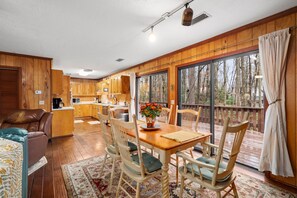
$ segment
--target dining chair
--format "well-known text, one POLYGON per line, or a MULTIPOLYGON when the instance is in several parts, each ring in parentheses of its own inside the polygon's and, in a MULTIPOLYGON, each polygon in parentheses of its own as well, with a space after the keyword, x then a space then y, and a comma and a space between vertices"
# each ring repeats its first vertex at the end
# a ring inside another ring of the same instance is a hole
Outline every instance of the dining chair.
POLYGON ((170 105, 170 108, 162 107, 162 110, 159 117, 158 118, 158 122, 161 122, 169 124, 170 121, 173 108, 173 105, 170 105))
MULTIPOLYGON (((187 128, 191 129, 190 130, 198 132, 198 124, 201 112, 201 107, 198 108, 198 111, 197 111, 190 109, 178 109, 178 104, 176 107, 175 124, 176 125, 178 125, 178 116, 180 113, 181 117, 181 122, 180 126, 187 128), (184 122, 185 124, 182 123, 184 122)), ((176 167, 176 183, 178 183, 178 178, 179 170, 178 172, 179 163, 179 159, 177 155, 175 157, 171 157, 172 160, 175 161, 175 164, 171 164, 176 167)), ((193 155, 192 148, 186 150, 193 158, 193 155)))
POLYGON ((111 108, 109 109, 110 115, 112 118, 116 118, 120 119, 121 118, 120 114, 121 116, 121 113, 129 113, 129 108, 127 107, 113 107, 115 108, 111 108))
MULTIPOLYGON (((133 122, 124 122, 117 119, 111 118, 111 124, 119 150, 122 162, 120 166, 122 171, 116 194, 116 197, 119 197, 120 190, 121 190, 130 197, 132 196, 129 193, 124 187, 125 184, 131 188, 136 192, 136 198, 140 198, 140 186, 142 183, 151 179, 156 179, 155 184, 151 185, 143 191, 147 191, 155 187, 160 185, 160 180, 155 176, 160 176, 162 172, 162 164, 159 159, 156 158, 148 153, 142 153, 140 147, 139 136, 137 124, 135 115, 133 115, 133 122), (126 132, 130 132, 134 131, 136 138, 136 144, 138 149, 136 155, 132 155, 129 151, 128 142, 129 138, 126 132), (132 180, 136 182, 136 188, 132 186, 132 184, 125 179, 124 176, 128 177, 132 180)), ((157 195, 161 192, 159 191, 155 193, 150 197, 157 195)))
MULTIPOLYGON (((108 191, 110 192, 112 185, 113 178, 114 174, 115 164, 117 160, 120 160, 120 154, 118 148, 115 143, 113 134, 110 127, 108 126, 107 125, 109 118, 110 120, 109 115, 98 114, 99 116, 100 123, 102 135, 106 146, 105 149, 105 155, 101 169, 99 176, 100 178, 102 175, 103 171, 106 164, 106 160, 110 157, 112 160, 112 165, 111 174, 108 191)), ((129 141, 128 147, 129 145, 129 152, 133 152, 137 150, 137 149, 136 145, 130 142, 129 141)))
POLYGON ((244 121, 241 123, 236 125, 230 126, 229 125, 230 118, 227 118, 224 122, 223 130, 219 145, 215 145, 210 143, 204 143, 204 146, 208 146, 210 151, 210 147, 216 149, 216 154, 213 158, 209 155, 200 157, 196 159, 182 152, 178 152, 177 155, 183 159, 184 165, 178 169, 181 176, 180 198, 183 196, 183 192, 185 185, 188 185, 193 182, 200 184, 201 187, 207 188, 216 192, 217 197, 222 197, 221 190, 227 192, 222 196, 224 197, 232 191, 233 191, 235 197, 238 197, 238 195, 235 184, 236 175, 235 171, 233 171, 238 154, 240 151, 241 144, 248 126, 248 121, 244 121), (231 150, 229 150, 224 147, 227 135, 233 137, 231 150), (227 153, 229 157, 226 161, 223 161, 223 153, 227 153), (187 178, 190 182, 188 184, 184 183, 187 178))

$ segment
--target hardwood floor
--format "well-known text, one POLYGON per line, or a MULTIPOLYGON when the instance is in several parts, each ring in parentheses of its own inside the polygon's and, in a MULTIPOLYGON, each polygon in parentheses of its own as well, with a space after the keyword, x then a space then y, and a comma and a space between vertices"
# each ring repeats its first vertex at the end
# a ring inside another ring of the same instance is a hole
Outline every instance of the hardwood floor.
MULTIPOLYGON (((46 157, 48 161, 48 164, 34 173, 29 177, 28 188, 28 197, 31 198, 67 198, 67 192, 64 183, 61 167, 61 165, 70 163, 89 158, 95 156, 104 154, 104 148, 105 146, 101 134, 100 129, 100 125, 97 124, 93 125, 86 123, 95 119, 85 118, 83 123, 75 124, 75 128, 74 135, 70 137, 57 138, 48 143, 48 148, 46 153, 46 157)), ((264 181, 264 176, 257 171, 246 167, 241 165, 236 165, 236 170, 244 173, 264 181)), ((293 189, 287 188, 288 190, 297 191, 293 189)))

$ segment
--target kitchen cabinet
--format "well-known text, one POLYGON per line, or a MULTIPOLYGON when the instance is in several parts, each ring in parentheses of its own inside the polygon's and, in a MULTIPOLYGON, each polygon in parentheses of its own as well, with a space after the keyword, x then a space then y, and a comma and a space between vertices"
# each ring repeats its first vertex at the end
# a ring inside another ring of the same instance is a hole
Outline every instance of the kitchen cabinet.
POLYGON ((59 95, 63 94, 63 71, 61 70, 52 70, 52 94, 55 95, 59 95))
POLYGON ((52 131, 52 135, 53 139, 55 137, 68 136, 73 134, 74 128, 74 111, 71 107, 71 109, 61 108, 63 109, 59 109, 53 110, 52 131))
POLYGON ((119 76, 121 77, 112 78, 111 81, 111 89, 110 93, 115 94, 129 94, 130 90, 130 77, 128 76, 119 76))
POLYGON ((99 121, 99 118, 98 113, 102 114, 102 106, 101 105, 97 105, 93 104, 92 109, 92 117, 98 119, 99 121))
POLYGON ((75 96, 95 96, 96 94, 96 82, 95 80, 79 79, 71 79, 71 83, 72 95, 75 96))
POLYGON ((101 82, 97 82, 95 86, 96 88, 96 93, 97 95, 101 95, 103 92, 103 91, 102 87, 103 81, 99 81, 101 82))

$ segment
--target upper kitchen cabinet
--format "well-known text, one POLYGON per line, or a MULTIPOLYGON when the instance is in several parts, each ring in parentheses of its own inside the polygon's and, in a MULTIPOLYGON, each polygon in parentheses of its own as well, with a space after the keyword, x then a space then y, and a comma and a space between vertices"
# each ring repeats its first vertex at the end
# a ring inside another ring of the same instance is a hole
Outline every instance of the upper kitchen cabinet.
POLYGON ((52 70, 52 94, 55 95, 61 95, 63 92, 63 71, 61 70, 52 70))
POLYGON ((79 79, 71 79, 71 83, 72 95, 75 96, 95 96, 96 94, 96 82, 95 80, 79 79))
POLYGON ((111 84, 109 78, 108 80, 104 80, 96 83, 96 91, 97 95, 108 94, 110 93, 111 88, 111 84))
POLYGON ((111 81, 111 89, 110 93, 115 94, 129 94, 130 92, 130 77, 128 76, 119 76, 121 77, 112 78, 111 81))

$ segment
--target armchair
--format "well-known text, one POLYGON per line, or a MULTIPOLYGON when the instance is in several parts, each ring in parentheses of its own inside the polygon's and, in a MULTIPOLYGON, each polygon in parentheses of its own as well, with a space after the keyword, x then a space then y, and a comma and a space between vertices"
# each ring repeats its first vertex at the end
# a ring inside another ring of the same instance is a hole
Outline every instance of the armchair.
POLYGON ((18 110, 13 112, 5 118, 0 126, 0 129, 9 128, 13 127, 26 129, 28 132, 28 165, 29 167, 34 164, 42 158, 45 154, 47 146, 48 141, 51 137, 52 112, 47 112, 42 109, 35 109, 33 110, 24 109, 18 110))

